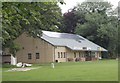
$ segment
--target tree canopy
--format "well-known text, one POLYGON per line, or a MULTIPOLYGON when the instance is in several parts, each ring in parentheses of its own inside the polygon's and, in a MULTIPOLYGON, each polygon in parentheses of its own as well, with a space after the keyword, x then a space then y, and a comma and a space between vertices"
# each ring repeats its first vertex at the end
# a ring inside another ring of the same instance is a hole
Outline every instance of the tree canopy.
POLYGON ((2 32, 3 44, 2 42, 3 46, 3 50, 5 48, 12 48, 12 50, 16 48, 17 47, 19 47, 14 44, 13 40, 17 38, 18 36, 24 32, 26 32, 31 36, 36 37, 38 33, 40 36, 41 34, 41 30, 47 30, 51 31, 51 30, 55 31, 59 31, 60 30, 56 27, 58 27, 62 24, 60 22, 62 14, 61 15, 61 10, 57 4, 57 2, 3 2, 2 5, 2 32))
POLYGON ((113 12, 112 5, 110 3, 106 2, 84 2, 80 4, 79 4, 72 9, 71 9, 67 12, 64 14, 63 19, 63 27, 61 27, 61 31, 63 32, 74 33, 81 35, 97 44, 107 49, 110 54, 110 55, 115 56, 117 55, 118 45, 118 18, 111 13, 112 10, 113 12))

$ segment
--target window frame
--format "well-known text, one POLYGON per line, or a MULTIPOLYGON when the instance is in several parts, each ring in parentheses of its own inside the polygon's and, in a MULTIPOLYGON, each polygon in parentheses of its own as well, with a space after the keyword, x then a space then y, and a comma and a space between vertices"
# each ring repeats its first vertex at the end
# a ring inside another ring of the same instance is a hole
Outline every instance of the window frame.
POLYGON ((28 53, 28 60, 31 60, 32 58, 32 53, 28 53))
POLYGON ((76 52, 74 52, 74 58, 76 58, 76 52))
POLYGON ((64 52, 64 58, 66 58, 66 52, 64 52))
POLYGON ((60 58, 60 52, 58 52, 58 58, 60 58))
POLYGON ((36 55, 36 59, 40 59, 40 53, 36 53, 35 57, 36 55))
POLYGON ((63 52, 61 52, 61 58, 63 58, 63 52))

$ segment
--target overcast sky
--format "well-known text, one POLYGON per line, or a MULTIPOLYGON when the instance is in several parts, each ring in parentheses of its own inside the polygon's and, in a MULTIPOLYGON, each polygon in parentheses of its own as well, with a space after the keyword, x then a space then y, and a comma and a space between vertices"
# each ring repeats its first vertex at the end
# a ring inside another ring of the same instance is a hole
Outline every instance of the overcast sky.
MULTIPOLYGON (((71 8, 72 8, 78 4, 76 3, 80 3, 86 0, 64 0, 66 4, 67 5, 60 5, 59 3, 60 8, 62 9, 62 13, 68 12, 66 11, 71 8)), ((104 0, 107 1, 114 5, 114 7, 115 9, 118 5, 118 3, 120 0, 104 0)))

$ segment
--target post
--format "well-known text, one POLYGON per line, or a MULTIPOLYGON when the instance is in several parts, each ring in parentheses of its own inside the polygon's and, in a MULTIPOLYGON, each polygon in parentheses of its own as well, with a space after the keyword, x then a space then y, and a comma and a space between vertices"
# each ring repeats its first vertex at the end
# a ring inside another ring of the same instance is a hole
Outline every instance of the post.
POLYGON ((54 63, 51 63, 52 68, 55 68, 54 63))
POLYGON ((99 59, 101 60, 102 59, 101 54, 101 50, 102 50, 100 46, 99 53, 99 59))

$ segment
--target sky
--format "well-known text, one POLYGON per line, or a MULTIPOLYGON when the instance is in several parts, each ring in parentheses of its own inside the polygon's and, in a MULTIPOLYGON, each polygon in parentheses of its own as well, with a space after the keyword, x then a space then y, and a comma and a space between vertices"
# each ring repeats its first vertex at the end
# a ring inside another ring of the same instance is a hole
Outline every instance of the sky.
MULTIPOLYGON (((68 9, 72 8, 78 4, 76 3, 81 3, 85 1, 86 0, 65 0, 63 1, 67 4, 65 5, 66 4, 63 5, 59 4, 60 8, 62 9, 62 13, 64 13, 68 11, 68 9)), ((120 0, 104 0, 110 2, 113 6, 113 8, 116 8, 118 5, 118 3, 120 0)))

